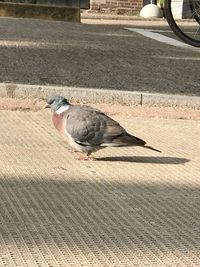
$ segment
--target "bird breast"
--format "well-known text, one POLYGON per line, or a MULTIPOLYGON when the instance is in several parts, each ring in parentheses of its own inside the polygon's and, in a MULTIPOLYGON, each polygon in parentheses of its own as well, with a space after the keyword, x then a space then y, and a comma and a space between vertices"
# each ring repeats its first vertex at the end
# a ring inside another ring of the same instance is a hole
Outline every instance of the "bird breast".
POLYGON ((52 120, 55 127, 59 132, 64 133, 64 129, 65 123, 64 125, 64 120, 63 118, 65 113, 64 112, 59 114, 55 113, 53 115, 52 120))

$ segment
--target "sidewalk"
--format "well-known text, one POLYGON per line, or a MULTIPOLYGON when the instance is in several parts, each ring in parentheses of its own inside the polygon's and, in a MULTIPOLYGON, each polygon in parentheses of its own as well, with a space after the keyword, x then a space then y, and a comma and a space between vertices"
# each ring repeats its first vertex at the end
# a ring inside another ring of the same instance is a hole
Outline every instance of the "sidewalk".
POLYGON ((200 248, 199 231, 200 214, 199 209, 200 196, 199 192, 200 184, 198 173, 200 173, 199 136, 200 122, 191 120, 174 120, 142 118, 118 115, 113 117, 131 132, 147 141, 151 145, 162 150, 162 154, 140 148, 109 148, 96 153, 97 161, 93 162, 86 162, 74 160, 73 156, 68 150, 66 145, 52 125, 50 111, 26 112, 1 110, 0 123, 0 150, 1 154, 0 169, 0 203, 1 207, 0 218, 0 239, 1 245, 0 266, 22 266, 105 267, 128 267, 138 266, 167 267, 171 266, 192 267, 200 265, 199 248, 200 248))
POLYGON ((81 21, 82 23, 95 24, 120 25, 132 25, 145 27, 146 26, 168 26, 168 24, 165 18, 143 18, 138 15, 139 16, 133 15, 120 15, 109 13, 108 14, 104 13, 98 13, 87 11, 82 11, 81 14, 81 21))

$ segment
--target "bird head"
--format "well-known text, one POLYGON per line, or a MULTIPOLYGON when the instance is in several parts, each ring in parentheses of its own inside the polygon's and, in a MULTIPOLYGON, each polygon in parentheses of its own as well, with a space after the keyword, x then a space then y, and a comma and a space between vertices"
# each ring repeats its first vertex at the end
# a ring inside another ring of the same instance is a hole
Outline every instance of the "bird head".
POLYGON ((47 99, 47 103, 45 104, 44 108, 51 108, 52 111, 55 112, 60 108, 63 106, 67 105, 71 105, 70 104, 67 100, 67 99, 61 96, 52 96, 47 99))

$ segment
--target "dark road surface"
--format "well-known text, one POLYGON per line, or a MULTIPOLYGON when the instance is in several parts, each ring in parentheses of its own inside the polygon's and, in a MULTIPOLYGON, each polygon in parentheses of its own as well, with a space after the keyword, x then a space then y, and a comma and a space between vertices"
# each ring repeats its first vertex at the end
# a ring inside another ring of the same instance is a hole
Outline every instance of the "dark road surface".
MULTIPOLYGON (((86 88, 116 89, 121 90, 165 93, 195 95, 200 95, 200 77, 199 73, 200 65, 200 50, 192 50, 168 45, 145 37, 137 33, 128 31, 125 25, 96 25, 81 23, 54 22, 48 21, 25 19, 0 18, 0 82, 9 82, 27 84, 76 86, 86 88)), ((165 29, 169 30, 168 26, 160 27, 158 25, 157 29, 165 29)))

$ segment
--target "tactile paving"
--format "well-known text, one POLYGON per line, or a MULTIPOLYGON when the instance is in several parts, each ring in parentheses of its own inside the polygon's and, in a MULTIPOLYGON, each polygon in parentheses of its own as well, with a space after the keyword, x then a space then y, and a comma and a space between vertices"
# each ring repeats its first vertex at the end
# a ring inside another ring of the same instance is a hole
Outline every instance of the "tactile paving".
POLYGON ((64 142, 52 125, 49 111, 30 112, 10 111, 1 111, 0 122, 0 266, 9 267, 13 266, 84 267, 165 267, 174 266, 187 267, 200 266, 200 121, 113 117, 131 132, 147 141, 150 145, 162 150, 162 154, 142 148, 109 148, 96 153, 97 161, 77 161, 64 142))

